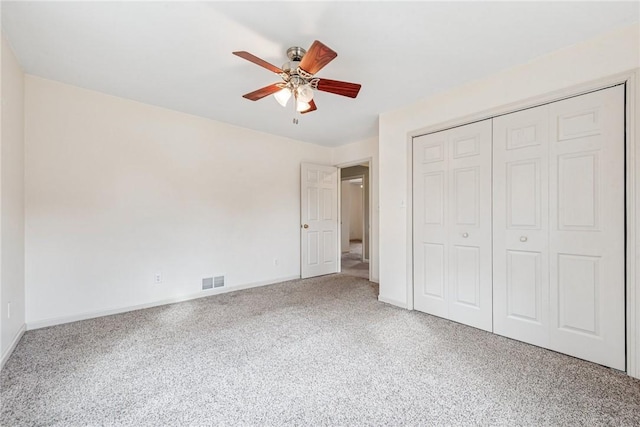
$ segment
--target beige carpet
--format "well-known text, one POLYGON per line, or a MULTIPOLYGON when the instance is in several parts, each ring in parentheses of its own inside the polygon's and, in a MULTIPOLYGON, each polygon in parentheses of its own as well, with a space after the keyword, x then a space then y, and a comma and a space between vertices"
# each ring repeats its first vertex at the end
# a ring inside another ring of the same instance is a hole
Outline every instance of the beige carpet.
POLYGON ((27 332, 0 374, 1 426, 181 426, 240 425, 244 426, 321 425, 419 425, 640 426, 640 382, 620 372, 418 312, 408 311, 377 302, 377 287, 365 280, 343 274, 280 284, 27 332))
POLYGON ((363 246, 361 241, 350 241, 350 247, 349 252, 343 253, 341 257, 341 273, 347 275, 369 279, 369 261, 362 261, 362 254, 363 246))

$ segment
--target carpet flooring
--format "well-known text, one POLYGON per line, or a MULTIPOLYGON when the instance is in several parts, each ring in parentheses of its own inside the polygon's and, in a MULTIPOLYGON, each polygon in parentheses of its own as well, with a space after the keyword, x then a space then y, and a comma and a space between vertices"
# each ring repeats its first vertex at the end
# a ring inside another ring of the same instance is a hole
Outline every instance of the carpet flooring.
POLYGON ((0 374, 1 426, 22 426, 337 425, 511 425, 640 426, 640 382, 620 372, 418 312, 401 309, 376 301, 377 289, 371 282, 352 276, 334 275, 295 281, 27 332, 0 374))
POLYGON ((342 253, 341 258, 341 273, 352 276, 360 277, 365 279, 369 279, 369 261, 362 261, 362 252, 363 248, 362 241, 350 241, 350 247, 349 252, 342 253))

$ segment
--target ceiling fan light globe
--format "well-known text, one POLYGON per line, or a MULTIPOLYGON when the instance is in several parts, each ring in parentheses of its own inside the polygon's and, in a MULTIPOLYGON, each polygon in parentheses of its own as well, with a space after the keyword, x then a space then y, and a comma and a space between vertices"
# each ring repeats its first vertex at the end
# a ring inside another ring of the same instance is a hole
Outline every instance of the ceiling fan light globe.
POLYGON ((283 89, 279 91, 274 94, 274 97, 279 104, 285 108, 291 96, 291 92, 288 88, 283 88, 283 89))
POLYGON ((313 98, 313 89, 308 85, 302 85, 304 86, 299 86, 297 89, 297 94, 296 98, 300 101, 305 103, 309 103, 313 98))
POLYGON ((296 111, 298 112, 302 112, 307 110, 311 108, 310 104, 306 102, 304 102, 299 99, 298 99, 296 103, 296 111))

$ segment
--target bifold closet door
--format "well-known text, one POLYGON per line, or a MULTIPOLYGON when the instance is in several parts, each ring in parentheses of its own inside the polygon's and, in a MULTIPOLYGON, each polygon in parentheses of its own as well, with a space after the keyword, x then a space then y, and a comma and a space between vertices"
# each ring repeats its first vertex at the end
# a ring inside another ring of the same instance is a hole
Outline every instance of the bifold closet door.
POLYGON ((549 338, 549 266, 548 255, 549 211, 548 207, 549 191, 549 114, 547 105, 494 118, 493 218, 494 248, 493 262, 494 333, 548 348, 549 338))
POLYGON ((624 86, 611 88, 567 99, 494 119, 494 332, 621 370, 625 370, 625 303, 624 194, 624 86))
POLYGON ((492 331, 491 223, 491 119, 447 130, 414 138, 413 186, 414 254, 414 305, 415 309, 486 330, 492 331))
POLYGON ((625 221, 624 86, 616 87, 550 104, 550 202, 550 313, 553 320, 550 337, 550 348, 573 355, 621 370, 625 370, 625 250, 624 237, 625 221))

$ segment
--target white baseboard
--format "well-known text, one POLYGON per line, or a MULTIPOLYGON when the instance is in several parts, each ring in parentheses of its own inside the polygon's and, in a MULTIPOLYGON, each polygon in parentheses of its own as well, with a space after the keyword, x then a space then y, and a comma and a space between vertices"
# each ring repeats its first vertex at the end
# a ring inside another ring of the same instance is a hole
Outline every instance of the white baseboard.
POLYGON ((402 302, 389 298, 379 295, 378 298, 379 301, 385 303, 400 307, 401 308, 405 309, 408 307, 407 306, 406 302, 402 302))
POLYGON ((299 279, 301 276, 289 276, 270 280, 251 283, 204 291, 195 294, 181 295, 166 299, 151 302, 137 305, 77 314, 75 315, 52 318, 27 322, 26 326, 26 330, 31 330, 63 324, 100 317, 128 312, 148 308, 196 299, 246 289, 275 284, 292 280, 299 279))
POLYGON ((23 324, 15 336, 11 344, 2 355, 0 362, 0 371, 4 366, 8 360, 19 342, 26 330, 26 324, 23 324))

